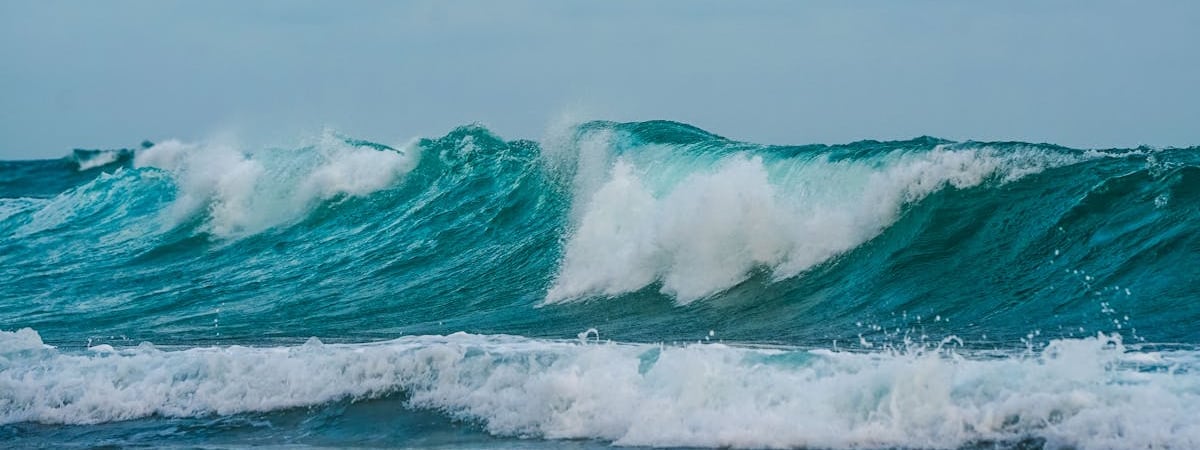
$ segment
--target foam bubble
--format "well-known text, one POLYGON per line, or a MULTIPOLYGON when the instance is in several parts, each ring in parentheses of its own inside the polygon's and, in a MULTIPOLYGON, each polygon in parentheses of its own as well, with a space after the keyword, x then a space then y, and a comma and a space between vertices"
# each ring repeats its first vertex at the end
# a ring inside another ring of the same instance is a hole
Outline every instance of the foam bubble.
POLYGON ((923 347, 900 352, 850 353, 783 348, 759 349, 713 344, 670 346, 537 340, 508 336, 455 335, 410 337, 372 344, 322 344, 316 340, 294 347, 218 347, 163 351, 148 345, 102 352, 66 352, 44 346, 33 330, 0 333, 0 423, 30 422, 88 424, 152 416, 189 417, 265 411, 406 393, 408 407, 431 409, 478 424, 495 435, 572 439, 600 439, 623 445, 784 448, 809 447, 833 448, 894 447, 951 448, 992 440, 1044 439, 1050 448, 1192 448, 1200 443, 1200 379, 1195 372, 1198 353, 1187 351, 1153 353, 1128 351, 1117 335, 1051 342, 1043 353, 981 356, 923 347))

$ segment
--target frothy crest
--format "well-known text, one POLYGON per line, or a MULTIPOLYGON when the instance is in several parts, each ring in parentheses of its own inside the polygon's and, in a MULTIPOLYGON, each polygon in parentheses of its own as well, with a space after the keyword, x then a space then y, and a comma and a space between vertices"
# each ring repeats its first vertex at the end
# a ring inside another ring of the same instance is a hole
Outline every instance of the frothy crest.
POLYGON ((318 202, 341 196, 363 196, 391 186, 416 165, 417 152, 410 150, 383 150, 363 145, 353 145, 327 131, 315 145, 293 151, 267 150, 251 153, 242 152, 232 145, 220 143, 195 144, 171 140, 160 143, 136 155, 135 167, 152 167, 168 171, 174 176, 178 189, 178 195, 168 214, 169 224, 174 225, 205 213, 205 230, 223 238, 251 234, 300 218, 318 202))
POLYGON ((0 423, 28 422, 90 424, 153 416, 198 417, 273 410, 405 393, 407 407, 437 410, 449 416, 478 423, 495 435, 607 440, 621 445, 780 448, 814 447, 827 448, 897 447, 956 448, 976 442, 1039 438, 1055 448, 1191 448, 1200 443, 1199 379, 1193 374, 1197 356, 1191 351, 1155 353, 1128 351, 1117 335, 1051 342, 1042 353, 983 359, 932 346, 902 352, 862 354, 794 349, 758 349, 698 344, 680 347, 636 344, 599 344, 463 334, 410 337, 381 343, 332 345, 313 339, 301 346, 261 348, 233 346, 164 351, 147 344, 124 350, 103 346, 70 354, 43 345, 33 330, 0 333, 0 423))

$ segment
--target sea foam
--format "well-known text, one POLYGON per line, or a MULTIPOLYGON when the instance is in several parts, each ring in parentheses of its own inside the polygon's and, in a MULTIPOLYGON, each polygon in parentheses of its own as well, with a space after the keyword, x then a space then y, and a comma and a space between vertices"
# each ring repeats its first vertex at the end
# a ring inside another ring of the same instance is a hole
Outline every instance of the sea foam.
POLYGON ((89 424, 153 416, 194 417, 280 410, 343 400, 359 401, 402 393, 409 408, 437 410, 450 417, 477 423, 492 434, 560 439, 600 439, 622 445, 791 448, 800 447, 889 447, 954 448, 984 441, 1044 440, 1049 448, 1193 448, 1200 444, 1200 380, 1195 351, 1147 352, 1127 350, 1117 335, 1053 341, 1041 352, 982 356, 927 345, 877 354, 699 344, 678 346, 550 341, 498 335, 417 336, 366 344, 323 344, 315 338, 294 347, 210 347, 165 351, 148 344, 129 348, 68 352, 46 346, 32 329, 0 333, 0 424, 23 422, 89 424))

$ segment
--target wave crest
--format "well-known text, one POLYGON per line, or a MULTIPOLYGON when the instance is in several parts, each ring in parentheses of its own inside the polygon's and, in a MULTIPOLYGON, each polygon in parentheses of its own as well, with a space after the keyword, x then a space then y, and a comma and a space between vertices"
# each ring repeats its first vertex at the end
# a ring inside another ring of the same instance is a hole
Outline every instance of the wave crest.
POLYGON ((555 283, 545 298, 545 303, 559 303, 595 295, 612 296, 636 291, 661 282, 659 290, 684 304, 718 293, 746 280, 757 269, 769 270, 775 279, 790 278, 870 240, 896 221, 905 207, 945 188, 966 189, 992 181, 1000 185, 1049 168, 1082 162, 1088 155, 1033 148, 1000 150, 984 147, 934 145, 933 149, 887 151, 860 158, 834 158, 829 152, 781 158, 786 149, 721 144, 725 152, 706 151, 710 140, 679 144, 633 142, 607 131, 580 138, 574 184, 573 222, 555 283))
POLYGON ((137 168, 149 167, 165 170, 174 176, 179 192, 169 214, 171 224, 182 223, 202 211, 206 216, 206 231, 225 237, 251 234, 300 218, 318 202, 341 196, 363 196, 391 186, 416 165, 417 152, 356 143, 326 132, 317 144, 295 151, 273 150, 245 153, 228 144, 192 144, 171 140, 150 147, 136 156, 134 163, 137 168))

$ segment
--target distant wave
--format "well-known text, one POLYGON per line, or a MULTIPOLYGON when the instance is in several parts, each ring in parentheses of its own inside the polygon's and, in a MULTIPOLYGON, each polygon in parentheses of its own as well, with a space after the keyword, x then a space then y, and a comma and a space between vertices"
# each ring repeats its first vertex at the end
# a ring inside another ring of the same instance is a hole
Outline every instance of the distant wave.
MULTIPOLYGON (((74 149, 72 153, 68 158, 71 164, 79 171, 86 171, 111 165, 127 163, 133 159, 138 150, 127 148, 120 149, 74 149)), ((144 150, 155 146, 152 142, 143 140, 140 149, 144 150)))

